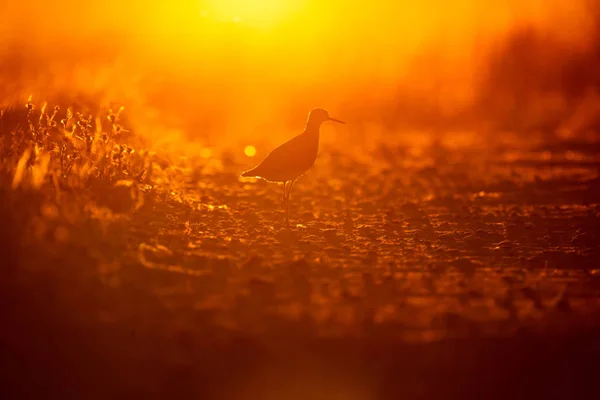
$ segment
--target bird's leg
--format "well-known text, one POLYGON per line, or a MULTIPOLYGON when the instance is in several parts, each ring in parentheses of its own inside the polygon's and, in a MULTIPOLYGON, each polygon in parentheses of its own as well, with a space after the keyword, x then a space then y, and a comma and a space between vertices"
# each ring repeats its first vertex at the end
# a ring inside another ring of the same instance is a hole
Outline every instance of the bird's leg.
POLYGON ((285 206, 286 198, 287 198, 286 191, 286 187, 287 181, 284 181, 283 184, 283 203, 285 206))
POLYGON ((287 199, 288 203, 289 201, 291 190, 296 180, 292 180, 291 182, 290 180, 290 185, 288 186, 287 195, 287 199))
MULTIPOLYGON (((284 181, 283 184, 283 196, 282 205, 285 211, 286 210, 287 210, 287 194, 286 187, 287 181, 284 181)), ((287 222, 287 218, 286 216, 286 220, 287 222)), ((287 211, 286 212, 287 215, 287 211)))
POLYGON ((289 225, 289 202, 291 191, 292 188, 295 182, 295 180, 292 180, 289 185, 287 191, 287 197, 285 202, 286 206, 286 216, 288 227, 289 225))

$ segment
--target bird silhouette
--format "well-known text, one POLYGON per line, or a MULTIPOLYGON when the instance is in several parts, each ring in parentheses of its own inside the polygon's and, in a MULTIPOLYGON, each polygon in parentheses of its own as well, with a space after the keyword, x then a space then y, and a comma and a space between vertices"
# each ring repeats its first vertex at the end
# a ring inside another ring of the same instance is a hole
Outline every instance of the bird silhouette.
POLYGON ((345 124, 343 121, 330 117, 327 111, 318 107, 310 111, 304 131, 300 134, 279 146, 269 153, 261 163, 253 168, 242 173, 241 177, 258 177, 270 182, 283 183, 284 188, 283 201, 286 213, 286 221, 289 226, 289 201, 291 190, 296 180, 307 172, 313 165, 316 159, 318 151, 320 131, 320 127, 323 122, 332 121, 345 124))

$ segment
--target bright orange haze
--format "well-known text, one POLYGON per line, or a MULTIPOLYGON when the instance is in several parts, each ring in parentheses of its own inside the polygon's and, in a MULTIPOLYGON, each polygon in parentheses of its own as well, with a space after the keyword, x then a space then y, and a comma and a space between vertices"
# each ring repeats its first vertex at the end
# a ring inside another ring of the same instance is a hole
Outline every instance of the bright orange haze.
POLYGON ((85 93, 126 104, 141 124, 159 121, 165 126, 178 127, 188 136, 203 137, 210 135, 238 139, 247 136, 276 140, 289 134, 283 126, 303 124, 308 110, 316 106, 328 109, 333 115, 350 122, 350 126, 386 123, 379 110, 384 109, 401 123, 433 107, 435 115, 452 116, 476 103, 481 81, 489 78, 484 67, 490 56, 500 49, 509 33, 522 27, 530 27, 545 39, 566 46, 574 52, 583 51, 588 47, 594 23, 585 0, 422 0, 418 1, 392 0, 175 0, 153 4, 147 1, 90 0, 86 2, 30 0, 26 2, 5 2, 0 7, 0 38, 6 44, 7 62, 0 69, 2 82, 8 82, 7 93, 50 95, 58 90, 85 93))

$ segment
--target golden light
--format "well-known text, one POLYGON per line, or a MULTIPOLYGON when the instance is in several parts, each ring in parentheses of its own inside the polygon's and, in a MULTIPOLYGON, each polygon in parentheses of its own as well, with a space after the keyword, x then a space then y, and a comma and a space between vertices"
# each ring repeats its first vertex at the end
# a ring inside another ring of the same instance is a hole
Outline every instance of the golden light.
POLYGON ((249 145, 245 147, 244 152, 246 156, 250 157, 254 157, 256 154, 256 150, 254 146, 249 145))
POLYGON ((291 14, 296 8, 300 2, 299 0, 288 0, 284 1, 280 0, 208 0, 202 3, 202 11, 204 15, 210 15, 218 19, 233 21, 237 23, 242 21, 246 22, 262 24, 272 24, 291 14))
MULTIPOLYGON (((40 0, 30 0, 26 7, 17 1, 0 5, 0 39, 7 44, 0 52, 4 74, 0 90, 37 94, 79 91, 125 104, 138 129, 161 140, 166 136, 157 123, 195 138, 211 137, 210 146, 219 146, 216 140, 231 143, 268 140, 279 143, 300 132, 307 110, 317 105, 336 111, 342 120, 354 111, 369 131, 381 131, 382 114, 406 124, 420 113, 430 121, 429 112, 449 118, 462 114, 479 101, 481 82, 486 83, 489 59, 496 59, 513 33, 522 30, 540 43, 533 46, 548 59, 564 59, 562 48, 579 55, 596 45, 591 42, 595 25, 587 6, 592 0, 509 0, 490 2, 467 0, 377 0, 370 2, 362 0, 179 0, 151 4, 145 1, 90 0, 73 8, 74 0, 51 3, 40 0), (36 65, 48 66, 48 78, 38 76, 36 65), (543 44, 561 42, 555 55, 543 44), (73 23, 55 25, 56 18, 68 20, 73 23), (27 35, 23 36, 23 24, 28 24, 27 35), (38 10, 33 20, 31 9, 38 10)), ((213 158, 209 148, 201 156, 213 158)), ((335 140, 352 140, 349 135, 335 140)), ((520 46, 508 50, 519 53, 520 46)))

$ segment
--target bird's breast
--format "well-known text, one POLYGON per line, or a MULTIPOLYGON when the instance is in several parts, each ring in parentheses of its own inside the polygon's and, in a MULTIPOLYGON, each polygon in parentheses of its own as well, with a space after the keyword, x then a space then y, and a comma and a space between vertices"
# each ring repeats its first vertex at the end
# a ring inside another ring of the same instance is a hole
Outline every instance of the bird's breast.
POLYGON ((288 181, 296 179, 305 173, 312 167, 317 157, 319 138, 318 132, 307 131, 280 146, 270 153, 266 158, 256 169, 256 174, 265 179, 272 181, 288 181))
POLYGON ((294 154, 294 163, 298 168, 303 169, 301 168, 307 169, 311 167, 314 163, 317 157, 318 151, 319 138, 318 134, 305 134, 306 136, 297 150, 294 154))

